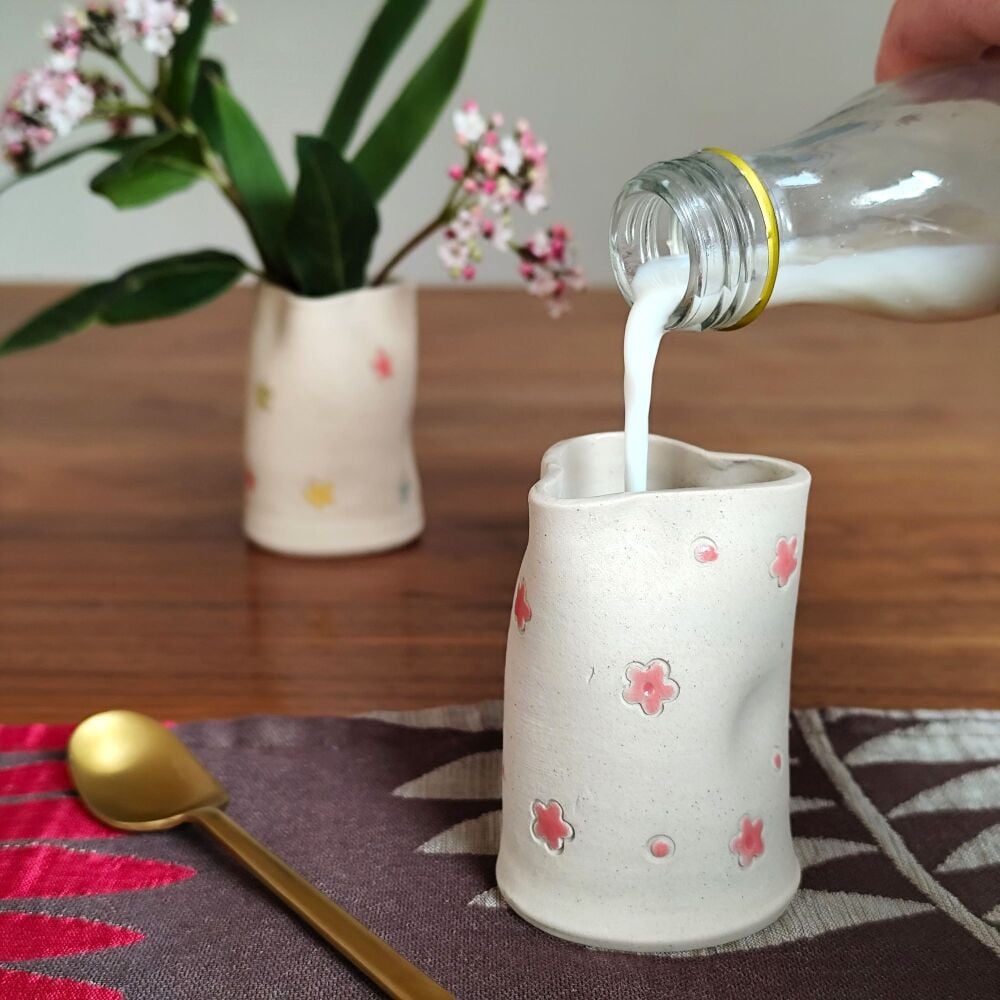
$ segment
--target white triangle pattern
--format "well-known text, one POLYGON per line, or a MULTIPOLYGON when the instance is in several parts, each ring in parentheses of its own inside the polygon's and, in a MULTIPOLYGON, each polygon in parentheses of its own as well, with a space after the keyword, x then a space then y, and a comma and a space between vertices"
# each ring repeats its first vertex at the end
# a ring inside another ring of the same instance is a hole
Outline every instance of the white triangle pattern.
POLYGON ((800 889, 783 915, 773 924, 742 939, 712 948, 700 949, 675 954, 679 957, 750 951, 815 937, 834 931, 934 911, 931 904, 849 892, 830 892, 806 889, 800 889))
POLYGON ((975 837, 965 842, 957 848, 935 869, 941 873, 970 870, 1000 864, 1000 823, 983 830, 975 837))
POLYGON ((985 914, 984 914, 983 919, 987 922, 994 924, 1000 927, 1000 903, 998 905, 985 914))
POLYGON ((400 786, 393 791, 394 796, 409 798, 459 800, 492 800, 500 798, 501 780, 501 750, 493 750, 474 753, 447 763, 400 786))
POLYGON ((472 906, 490 909, 508 909, 507 905, 497 887, 493 887, 482 892, 469 901, 468 906, 472 906))
POLYGON ((821 864, 828 861, 868 853, 878 853, 878 848, 873 844, 833 838, 811 837, 797 837, 792 840, 795 852, 803 869, 821 864))
POLYGON ((866 741, 853 749, 843 759, 850 766, 878 763, 909 762, 967 762, 1000 760, 1000 714, 992 718, 980 716, 930 720, 911 727, 894 730, 866 741))
POLYGON ((456 854, 497 855, 499 848, 501 821, 501 810, 496 810, 458 823, 417 847, 417 852, 427 854, 456 854))
POLYGON ((502 729, 502 702, 497 700, 470 705, 457 705, 411 710, 376 710, 361 714, 358 718, 370 719, 410 728, 444 728, 469 732, 490 731, 498 731, 502 729))
POLYGON ((812 811, 834 807, 836 803, 831 800, 819 798, 809 798, 794 796, 790 797, 790 813, 796 813, 812 811))
POLYGON ((893 808, 888 815, 892 818, 922 813, 950 810, 975 810, 1000 808, 1000 765, 963 774, 939 785, 925 790, 893 808))

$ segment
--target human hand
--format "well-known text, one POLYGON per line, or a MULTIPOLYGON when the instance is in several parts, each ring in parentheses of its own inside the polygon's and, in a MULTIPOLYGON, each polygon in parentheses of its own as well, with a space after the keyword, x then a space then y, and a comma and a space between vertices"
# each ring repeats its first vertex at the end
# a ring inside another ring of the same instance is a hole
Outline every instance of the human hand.
POLYGON ((876 78, 879 83, 922 69, 945 64, 972 62, 985 55, 995 55, 1000 43, 1000 3, 995 0, 895 0, 884 31, 876 66, 876 78))

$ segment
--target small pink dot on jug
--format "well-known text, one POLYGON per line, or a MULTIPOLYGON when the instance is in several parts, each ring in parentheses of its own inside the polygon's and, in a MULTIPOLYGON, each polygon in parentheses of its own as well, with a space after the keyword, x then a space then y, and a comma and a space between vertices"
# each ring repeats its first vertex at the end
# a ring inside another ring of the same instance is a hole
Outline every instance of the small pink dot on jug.
POLYGON ((673 857, 675 850, 675 846, 673 841, 670 837, 663 835, 657 835, 650 838, 647 842, 646 847, 652 860, 657 861, 663 861, 673 857))

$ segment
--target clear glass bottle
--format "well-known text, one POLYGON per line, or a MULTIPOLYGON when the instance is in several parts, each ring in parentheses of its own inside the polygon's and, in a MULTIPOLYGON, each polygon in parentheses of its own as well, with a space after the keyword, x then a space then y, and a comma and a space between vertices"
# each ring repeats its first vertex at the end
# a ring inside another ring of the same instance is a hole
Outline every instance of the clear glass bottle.
POLYGON ((630 304, 636 295, 636 272, 650 261, 669 259, 679 298, 665 328, 707 329, 743 326, 769 302, 830 302, 885 315, 919 319, 979 316, 1000 312, 1000 62, 985 62, 924 73, 874 88, 812 128, 779 145, 744 158, 717 149, 651 165, 626 184, 613 210, 610 238, 612 265, 619 288, 630 304))

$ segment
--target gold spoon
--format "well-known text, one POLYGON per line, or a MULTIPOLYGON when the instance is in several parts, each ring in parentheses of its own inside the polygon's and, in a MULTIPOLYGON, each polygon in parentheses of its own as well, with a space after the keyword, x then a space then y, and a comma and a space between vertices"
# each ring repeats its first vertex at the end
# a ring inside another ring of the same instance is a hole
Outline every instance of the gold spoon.
POLYGON ((316 932, 395 1000, 455 1000, 452 996, 258 842, 222 811, 228 800, 226 791, 173 733, 152 718, 130 711, 116 710, 93 715, 77 725, 68 744, 68 761, 76 788, 91 813, 110 826, 129 831, 163 830, 191 821, 209 833, 316 932))

